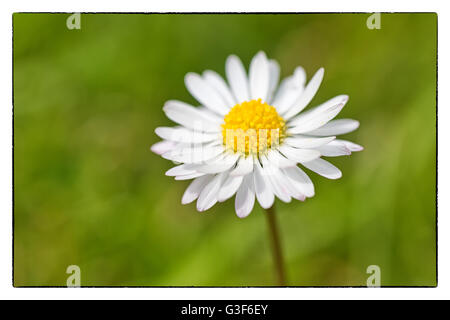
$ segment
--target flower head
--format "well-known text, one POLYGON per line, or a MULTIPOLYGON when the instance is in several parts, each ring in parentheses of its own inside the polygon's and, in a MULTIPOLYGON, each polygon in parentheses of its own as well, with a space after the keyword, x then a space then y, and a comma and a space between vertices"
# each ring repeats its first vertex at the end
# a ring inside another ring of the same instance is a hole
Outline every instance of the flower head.
POLYGON ((263 208, 271 208, 276 197, 285 202, 290 202, 292 198, 303 201, 308 197, 314 196, 314 184, 298 164, 329 179, 341 178, 341 171, 323 158, 347 155, 364 148, 354 143, 336 139, 337 135, 348 133, 358 128, 360 122, 349 119, 332 120, 342 109, 348 100, 348 95, 339 95, 305 112, 301 112, 310 102, 319 88, 324 72, 323 68, 318 70, 306 86, 306 72, 298 66, 292 75, 283 80, 278 87, 279 65, 273 60, 268 60, 264 52, 259 52, 251 61, 248 76, 239 58, 231 54, 226 61, 226 75, 228 83, 214 71, 205 71, 202 76, 189 72, 185 78, 186 88, 202 106, 196 107, 177 101, 167 101, 163 109, 169 119, 179 124, 179 127, 160 127, 154 132, 164 140, 153 145, 152 151, 180 164, 165 172, 169 176, 174 176, 176 180, 193 180, 182 197, 182 203, 186 204, 197 200, 197 210, 202 211, 209 210, 215 203, 225 201, 236 194, 235 207, 237 215, 242 218, 250 214, 256 198, 263 208))

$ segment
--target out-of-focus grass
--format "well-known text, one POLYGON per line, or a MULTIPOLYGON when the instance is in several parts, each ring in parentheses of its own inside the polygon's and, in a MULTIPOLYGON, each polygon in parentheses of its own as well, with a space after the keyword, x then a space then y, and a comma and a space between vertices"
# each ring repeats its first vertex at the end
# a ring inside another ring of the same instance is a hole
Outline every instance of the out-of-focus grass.
POLYGON ((365 150, 350 157, 330 159, 343 171, 343 178, 334 182, 309 172, 316 186, 316 196, 304 202, 276 203, 287 264, 290 286, 365 285, 367 265, 380 265, 383 285, 436 286, 436 182, 436 14, 381 14, 381 30, 367 30, 365 14, 251 15, 81 15, 81 30, 67 30, 65 14, 14 14, 14 285, 19 286, 66 285, 66 266, 74 264, 81 266, 82 285, 216 286, 274 285, 273 267, 263 211, 257 205, 248 218, 241 220, 235 216, 233 200, 217 205, 205 213, 196 212, 194 204, 184 206, 179 202, 188 182, 176 182, 163 174, 172 164, 151 153, 148 146, 159 140, 154 133, 155 126, 172 125, 160 109, 167 99, 177 99, 194 102, 184 87, 183 78, 188 71, 218 70, 223 76, 225 59, 231 52, 241 56, 246 65, 259 49, 280 62, 283 77, 289 75, 298 64, 304 66, 309 76, 322 65, 326 70, 323 84, 312 104, 317 104, 337 94, 348 93, 351 99, 339 117, 360 119, 361 129, 345 137, 364 146, 365 150))

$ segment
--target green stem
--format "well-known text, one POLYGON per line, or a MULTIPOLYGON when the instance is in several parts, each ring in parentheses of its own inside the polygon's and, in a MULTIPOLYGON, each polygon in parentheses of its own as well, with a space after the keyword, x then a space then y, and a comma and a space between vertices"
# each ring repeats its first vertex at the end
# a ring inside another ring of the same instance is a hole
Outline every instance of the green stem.
POLYGON ((266 214, 269 227, 273 256, 277 277, 279 287, 280 286, 286 286, 286 280, 285 275, 283 258, 280 240, 276 218, 275 206, 273 204, 272 208, 266 209, 266 214))

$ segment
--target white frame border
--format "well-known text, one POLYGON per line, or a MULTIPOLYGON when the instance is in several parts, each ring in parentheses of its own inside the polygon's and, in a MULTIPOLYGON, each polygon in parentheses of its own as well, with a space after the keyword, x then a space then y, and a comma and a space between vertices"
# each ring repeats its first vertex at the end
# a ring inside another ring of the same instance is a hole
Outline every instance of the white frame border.
POLYGON ((448 35, 450 20, 450 13, 444 10, 447 3, 433 0, 408 2, 379 0, 375 3, 363 3, 357 0, 336 2, 331 0, 322 1, 320 5, 314 2, 277 1, 276 6, 272 0, 247 1, 235 0, 214 2, 205 0, 147 2, 143 1, 111 3, 110 1, 99 1, 95 2, 82 0, 71 3, 62 3, 56 0, 35 2, 18 0, 13 3, 2 2, 0 29, 3 46, 1 63, 2 77, 1 94, 2 104, 0 119, 0 138, 2 148, 0 193, 1 197, 0 232, 0 299, 7 299, 237 299, 250 299, 254 300, 267 299, 285 300, 312 299, 450 299, 450 293, 450 252, 449 248, 450 236, 449 227, 450 197, 441 195, 450 195, 449 180, 449 166, 443 165, 450 163, 449 150, 445 145, 446 137, 450 137, 450 126, 445 126, 443 121, 450 120, 449 81, 449 44, 448 35), (438 253, 438 288, 250 288, 80 288, 76 289, 56 288, 12 288, 12 147, 12 62, 12 12, 45 12, 47 11, 58 12, 438 12, 439 87, 444 89, 439 91, 439 109, 438 120, 439 132, 438 137, 439 189, 440 199, 438 216, 439 220, 438 236, 439 240, 438 253))

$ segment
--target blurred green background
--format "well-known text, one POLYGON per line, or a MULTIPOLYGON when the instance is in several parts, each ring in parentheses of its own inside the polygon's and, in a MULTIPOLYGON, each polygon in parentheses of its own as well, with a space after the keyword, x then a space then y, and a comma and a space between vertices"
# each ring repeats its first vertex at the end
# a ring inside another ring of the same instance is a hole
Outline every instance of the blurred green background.
POLYGON ((262 50, 281 64, 282 76, 290 75, 297 65, 302 65, 310 77, 320 66, 325 68, 324 80, 312 106, 339 94, 349 94, 350 101, 338 117, 359 119, 361 126, 357 131, 342 137, 365 146, 364 152, 329 160, 343 170, 343 178, 333 182, 308 171, 316 186, 316 196, 304 202, 276 203, 289 284, 295 286, 357 286, 366 284, 368 265, 378 265, 381 269, 381 284, 387 286, 436 286, 436 49, 437 16, 433 14, 381 14, 381 30, 369 30, 366 25, 367 14, 243 15, 191 15, 81 14, 81 30, 68 30, 65 23, 70 14, 13 14, 14 76, 14 286, 65 286, 67 277, 66 267, 75 264, 81 267, 81 284, 85 286, 268 286, 276 284, 264 211, 257 205, 249 217, 241 220, 234 214, 234 198, 203 213, 196 212, 194 204, 181 206, 181 197, 189 181, 175 181, 163 173, 173 165, 148 150, 159 139, 153 132, 157 126, 172 125, 161 110, 164 102, 172 98, 195 103, 184 86, 183 76, 190 71, 216 70, 223 75, 226 56, 233 53, 241 57, 246 67, 257 50, 262 50))

